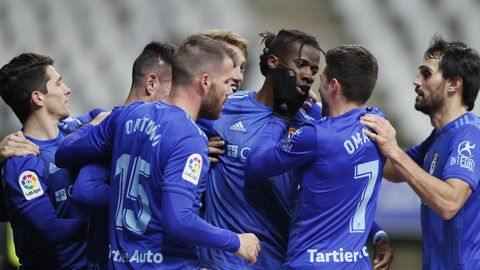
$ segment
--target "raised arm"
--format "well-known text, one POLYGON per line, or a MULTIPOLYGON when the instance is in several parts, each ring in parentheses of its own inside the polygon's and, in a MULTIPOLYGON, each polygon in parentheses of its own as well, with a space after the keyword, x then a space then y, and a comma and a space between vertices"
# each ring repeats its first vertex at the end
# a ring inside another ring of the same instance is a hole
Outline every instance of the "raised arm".
POLYGON ((318 145, 316 135, 315 127, 309 123, 300 128, 286 140, 282 142, 281 137, 287 129, 287 123, 283 120, 279 118, 273 117, 268 124, 264 132, 258 139, 249 153, 245 167, 246 181, 257 181, 281 174, 288 171, 296 169, 311 162, 316 158, 318 151, 318 145))
POLYGON ((101 113, 90 123, 94 124, 86 124, 71 134, 65 137, 60 144, 55 156, 56 165, 60 167, 72 169, 73 168, 79 168, 89 163, 96 162, 100 162, 111 155, 112 143, 114 131, 112 131, 112 127, 114 124, 115 112, 113 112, 98 124, 97 118, 104 116, 106 113, 101 113))
MULTIPOLYGON (((375 141, 384 155, 387 157, 390 163, 390 170, 393 170, 393 174, 405 180, 423 201, 433 210, 445 220, 448 220, 455 216, 469 197, 472 192, 472 188, 469 184, 470 175, 454 174, 446 175, 445 179, 440 179, 429 174, 405 153, 398 145, 396 139, 396 131, 391 125, 388 120, 372 115, 367 115, 362 118, 362 122, 373 131, 368 131, 364 132, 375 141), (459 175, 456 177, 452 176, 459 175)), ((469 139, 475 142, 479 140, 479 135, 474 138, 469 139)), ((478 179, 478 175, 473 177, 478 179)))

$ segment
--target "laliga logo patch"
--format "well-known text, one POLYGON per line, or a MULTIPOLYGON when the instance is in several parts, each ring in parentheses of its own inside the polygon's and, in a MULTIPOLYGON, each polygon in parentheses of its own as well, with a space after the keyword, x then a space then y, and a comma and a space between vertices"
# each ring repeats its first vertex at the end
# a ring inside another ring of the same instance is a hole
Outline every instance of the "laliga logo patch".
POLYGON ((36 173, 32 171, 25 171, 20 175, 19 180, 19 184, 26 200, 31 200, 36 198, 44 194, 44 192, 38 179, 38 177, 36 173))
POLYGON ((202 158, 200 154, 196 153, 189 156, 186 163, 182 174, 182 178, 187 181, 192 183, 195 185, 197 185, 199 181, 202 168, 202 158))
POLYGON ((457 157, 451 157, 450 161, 450 165, 457 165, 470 171, 471 172, 473 172, 475 167, 475 162, 473 159, 474 155, 471 151, 477 146, 470 141, 463 141, 458 145, 457 152, 457 157))

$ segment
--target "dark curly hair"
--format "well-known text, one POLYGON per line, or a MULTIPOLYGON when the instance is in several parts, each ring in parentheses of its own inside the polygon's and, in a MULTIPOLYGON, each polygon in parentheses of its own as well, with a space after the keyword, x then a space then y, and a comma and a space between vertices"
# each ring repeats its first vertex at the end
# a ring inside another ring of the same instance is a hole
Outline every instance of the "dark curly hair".
POLYGON ((269 54, 278 54, 282 50, 292 44, 297 42, 301 44, 299 54, 301 54, 302 49, 304 45, 308 45, 313 47, 325 54, 319 45, 315 37, 298 30, 289 30, 281 29, 277 35, 267 31, 259 34, 261 38, 262 36, 262 41, 265 45, 263 52, 260 56, 260 60, 259 64, 262 75, 266 76, 268 72, 268 66, 267 62, 269 54))

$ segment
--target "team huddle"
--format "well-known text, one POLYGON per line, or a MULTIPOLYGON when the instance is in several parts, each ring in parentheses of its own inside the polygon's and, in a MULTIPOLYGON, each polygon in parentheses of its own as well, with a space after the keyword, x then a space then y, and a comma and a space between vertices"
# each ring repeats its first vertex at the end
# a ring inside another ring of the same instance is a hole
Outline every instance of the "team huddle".
POLYGON ((152 42, 145 47, 133 64, 131 89, 124 104, 109 111, 96 108, 81 116, 70 117, 69 99, 70 89, 63 82, 50 57, 34 53, 22 53, 0 68, 0 94, 22 123, 22 130, 6 137, 0 142, 3 188, 1 196, 13 231, 16 252, 22 269, 387 269, 394 258, 388 235, 374 220, 376 205, 382 179, 407 182, 422 200, 423 269, 480 269, 480 241, 476 228, 480 228, 480 197, 476 189, 480 179, 480 172, 475 167, 480 154, 480 119, 471 112, 480 87, 480 57, 477 51, 460 42, 449 42, 436 35, 425 54, 414 83, 416 93, 415 108, 429 116, 434 130, 424 142, 405 151, 398 146, 394 129, 380 108, 365 106, 374 90, 379 70, 375 56, 365 46, 344 44, 324 52, 314 36, 298 30, 282 30, 275 34, 268 32, 260 34, 265 46, 259 58, 264 82, 257 90, 240 90, 247 57, 247 40, 230 30, 210 30, 189 37, 178 47, 164 42, 152 42), (319 98, 310 89, 316 79, 320 79, 319 98), (369 253, 367 245, 370 241, 374 255, 369 253), (322 57, 326 65, 318 66, 322 57))

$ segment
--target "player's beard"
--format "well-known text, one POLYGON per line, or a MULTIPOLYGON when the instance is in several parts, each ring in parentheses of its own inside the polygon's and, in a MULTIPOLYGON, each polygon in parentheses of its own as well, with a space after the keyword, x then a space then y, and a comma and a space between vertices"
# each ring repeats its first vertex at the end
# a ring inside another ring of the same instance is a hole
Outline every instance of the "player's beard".
POLYGON ((443 89, 444 85, 442 85, 433 91, 429 93, 431 94, 427 97, 423 93, 420 97, 420 101, 416 102, 415 105, 415 109, 427 115, 432 115, 430 114, 434 113, 444 106, 445 102, 445 97, 443 94, 443 89))
POLYGON ((221 109, 222 111, 224 101, 220 101, 220 100, 216 92, 216 86, 212 85, 207 94, 203 99, 200 109, 199 113, 199 117, 212 120, 218 119, 220 117, 221 109))

